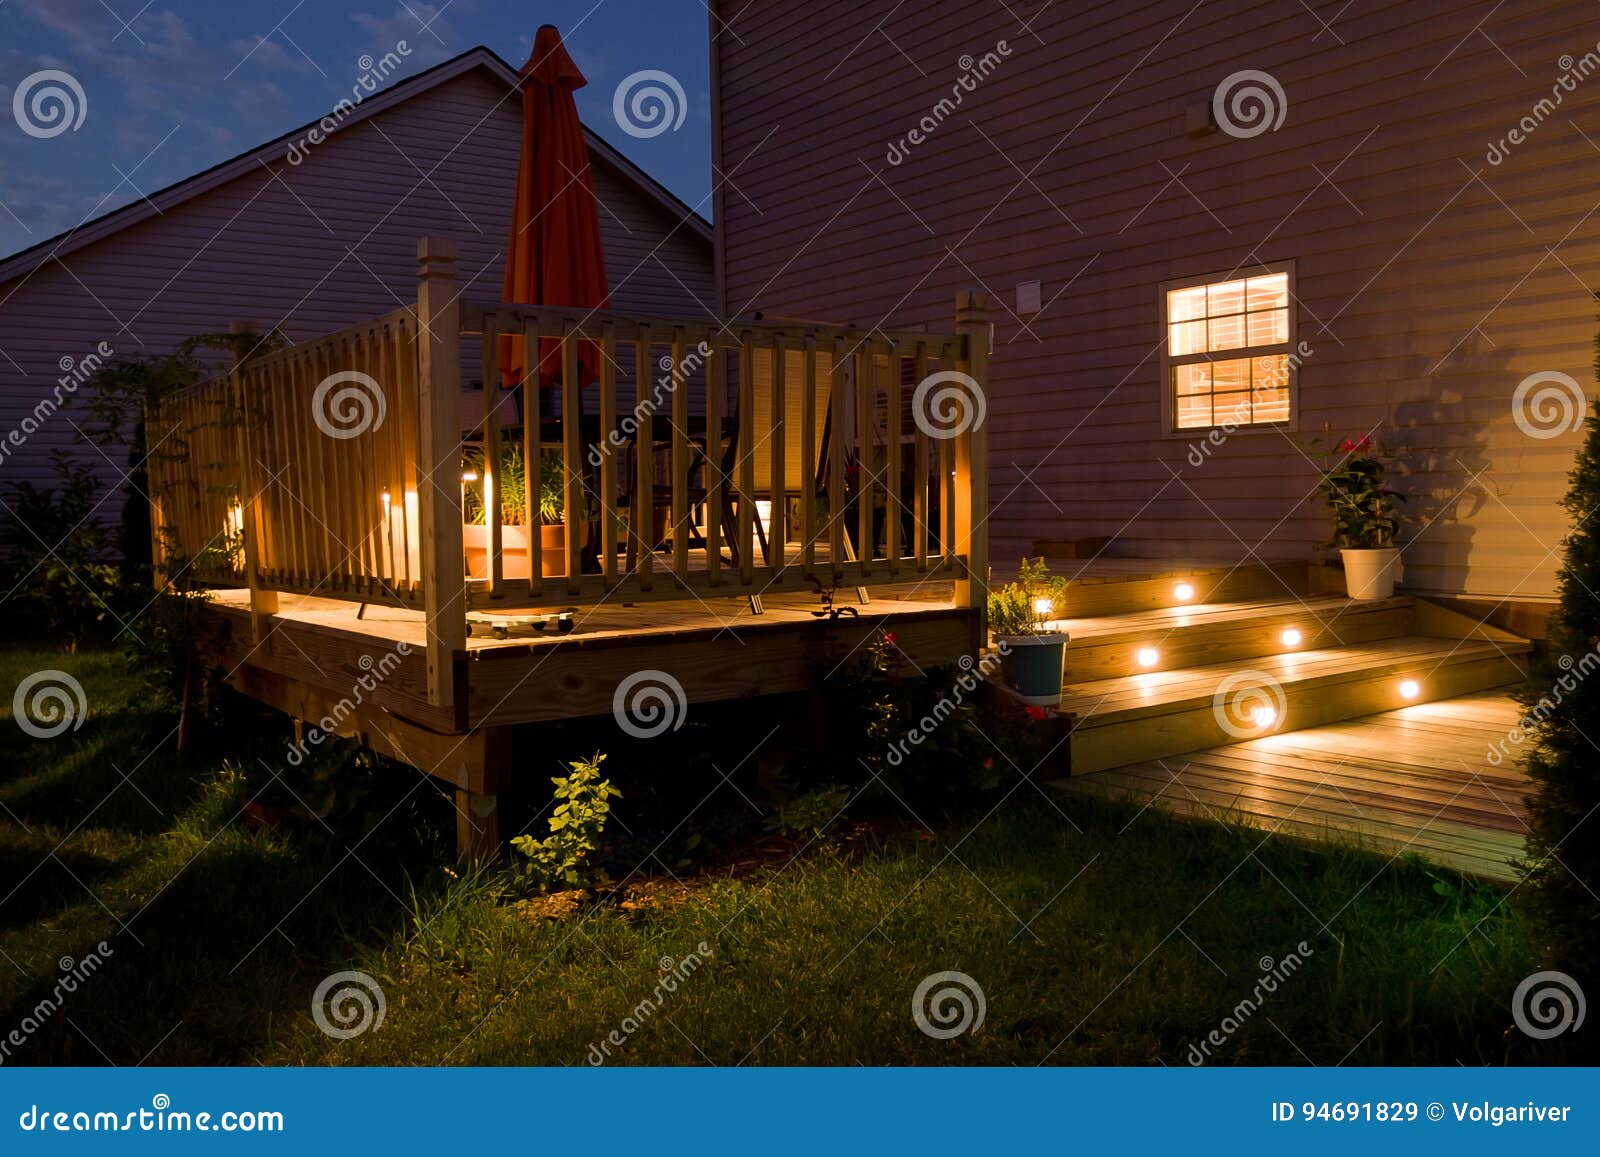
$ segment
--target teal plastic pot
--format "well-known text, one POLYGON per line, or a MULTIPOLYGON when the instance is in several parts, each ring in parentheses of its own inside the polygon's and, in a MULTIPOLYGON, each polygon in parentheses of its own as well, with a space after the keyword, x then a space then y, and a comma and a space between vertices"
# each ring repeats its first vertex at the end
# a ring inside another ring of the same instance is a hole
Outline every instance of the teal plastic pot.
POLYGON ((997 645, 1001 650, 1001 670, 1006 682, 1030 705, 1055 707, 1060 703, 1064 663, 1064 649, 1069 637, 1064 633, 997 637, 997 645))

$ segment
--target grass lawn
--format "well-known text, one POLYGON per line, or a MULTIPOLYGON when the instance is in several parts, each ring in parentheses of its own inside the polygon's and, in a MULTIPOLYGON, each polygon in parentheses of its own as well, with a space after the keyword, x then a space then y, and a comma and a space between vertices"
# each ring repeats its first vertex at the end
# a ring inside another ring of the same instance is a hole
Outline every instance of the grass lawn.
POLYGON ((967 822, 931 833, 895 828, 733 868, 716 861, 657 875, 639 903, 587 903, 558 918, 528 912, 494 875, 453 870, 435 792, 419 779, 410 801, 366 834, 304 827, 252 833, 239 817, 239 769, 282 759, 284 728, 230 729, 184 765, 171 750, 172 719, 153 709, 114 656, 0 651, 0 712, 21 678, 44 667, 67 669, 83 684, 90 712, 81 730, 33 741, 4 718, 0 767, 0 1038, 28 1018, 32 1027, 6 1063, 588 1064, 611 1033, 608 1064, 1186 1064, 1208 1033, 1226 1034, 1209 1064, 1482 1063, 1561 1059, 1511 1030, 1510 993, 1537 966, 1525 926, 1504 893, 1416 863, 1320 849, 1116 804, 1053 797, 1025 783, 967 822), (331 1039, 312 1022, 311 995, 325 976, 350 969, 375 976, 386 1002, 382 1025, 350 1040, 331 1039), (962 971, 983 989, 984 1023, 951 1039, 933 1039, 912 1023, 912 995, 925 976, 962 971), (41 1018, 35 1015, 61 974, 60 957, 81 960, 103 940, 112 951, 98 971, 41 1018), (1283 974, 1293 953, 1299 966, 1258 993, 1263 971, 1283 974))

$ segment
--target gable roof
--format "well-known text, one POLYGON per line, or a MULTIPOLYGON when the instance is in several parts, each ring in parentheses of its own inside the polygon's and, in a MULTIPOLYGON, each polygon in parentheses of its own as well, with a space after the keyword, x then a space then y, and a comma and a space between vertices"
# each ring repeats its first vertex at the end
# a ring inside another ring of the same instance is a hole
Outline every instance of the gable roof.
MULTIPOLYGON (((285 147, 322 123, 320 117, 234 157, 105 214, 82 223, 0 261, 0 285, 26 275, 49 260, 65 256, 225 184, 274 159, 282 159, 285 147)), ((485 69, 510 89, 519 85, 519 73, 490 48, 480 45, 384 89, 356 105, 339 126, 337 132, 478 68, 485 69)), ((585 125, 584 134, 591 156, 615 170, 668 213, 686 222, 708 245, 714 239, 711 225, 699 214, 585 125)))

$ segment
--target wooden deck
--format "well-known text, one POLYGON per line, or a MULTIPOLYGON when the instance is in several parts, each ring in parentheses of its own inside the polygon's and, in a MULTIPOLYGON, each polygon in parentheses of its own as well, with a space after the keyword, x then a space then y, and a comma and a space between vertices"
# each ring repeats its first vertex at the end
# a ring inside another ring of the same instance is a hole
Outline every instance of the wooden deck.
POLYGON ((1519 878, 1514 863, 1524 852, 1528 780, 1514 747, 1499 767, 1488 763, 1489 748, 1517 723, 1519 707, 1504 692, 1485 692, 1401 709, 1333 724, 1073 777, 1062 784, 1067 791, 1139 800, 1187 816, 1229 820, 1300 838, 1355 843, 1388 857, 1410 853, 1470 875, 1507 882, 1519 878))

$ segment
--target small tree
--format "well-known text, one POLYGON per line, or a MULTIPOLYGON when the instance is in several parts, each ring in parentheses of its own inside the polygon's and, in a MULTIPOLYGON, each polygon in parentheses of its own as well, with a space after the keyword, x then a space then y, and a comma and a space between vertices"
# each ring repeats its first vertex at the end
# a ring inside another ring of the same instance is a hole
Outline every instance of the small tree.
MULTIPOLYGON (((1536 742, 1527 767, 1535 786, 1530 802, 1531 833, 1528 841, 1531 865, 1526 892, 1547 933, 1557 966, 1579 978, 1600 978, 1600 805, 1600 644, 1600 476, 1600 406, 1599 402, 1585 423, 1585 437, 1570 475, 1569 491, 1562 503, 1573 519, 1558 580, 1559 606, 1551 621, 1548 651, 1521 697, 1536 742)), ((1600 375, 1600 336, 1596 339, 1596 371, 1600 375)))

